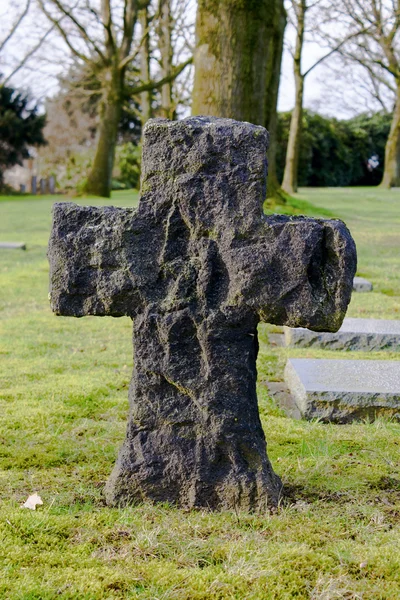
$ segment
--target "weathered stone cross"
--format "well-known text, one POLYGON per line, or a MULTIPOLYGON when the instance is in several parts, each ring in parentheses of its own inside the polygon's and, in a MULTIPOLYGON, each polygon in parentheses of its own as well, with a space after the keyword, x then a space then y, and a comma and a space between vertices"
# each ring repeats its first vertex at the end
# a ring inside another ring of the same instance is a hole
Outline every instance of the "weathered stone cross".
POLYGON ((105 491, 110 505, 144 500, 167 501, 179 506, 218 509, 262 510, 278 501, 281 485, 268 460, 264 435, 258 413, 256 389, 257 325, 259 321, 333 331, 339 329, 349 301, 356 262, 355 245, 343 222, 279 216, 263 217, 262 208, 266 187, 268 133, 261 127, 224 119, 198 117, 176 122, 153 120, 147 124, 144 135, 142 193, 138 209, 80 207, 69 203, 56 204, 49 250, 51 270, 51 307, 59 315, 80 317, 86 315, 131 316, 134 320, 134 370, 130 393, 130 412, 126 439, 105 491))

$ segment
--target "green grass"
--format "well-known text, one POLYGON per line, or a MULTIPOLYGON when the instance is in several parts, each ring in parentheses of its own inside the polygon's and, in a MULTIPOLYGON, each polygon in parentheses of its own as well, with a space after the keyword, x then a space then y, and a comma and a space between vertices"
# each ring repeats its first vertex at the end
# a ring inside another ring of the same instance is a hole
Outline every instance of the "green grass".
MULTIPOLYGON (((131 323, 128 319, 95 318, 75 319, 53 317, 47 302, 48 270, 45 254, 50 225, 50 208, 55 198, 2 198, 0 204, 0 240, 27 242, 27 251, 0 251, 1 370, 0 375, 0 598, 15 600, 86 599, 278 599, 307 598, 322 600, 334 598, 400 599, 400 425, 385 420, 342 426, 293 421, 285 417, 268 396, 264 383, 268 379, 280 380, 288 350, 268 346, 269 325, 260 325, 259 388, 260 410, 273 466, 285 483, 289 497, 276 513, 262 516, 228 513, 183 512, 171 507, 145 505, 119 510, 105 507, 102 490, 125 432, 128 388, 132 366, 131 323), (32 492, 39 492, 45 504, 35 512, 19 508, 32 492)), ((374 281, 374 293, 354 295, 349 312, 353 316, 400 318, 400 191, 382 192, 374 189, 316 190, 303 190, 285 211, 320 216, 330 214, 344 218, 355 237, 359 254, 359 273, 374 281)), ((339 353, 298 349, 290 355, 399 359, 395 353, 339 353)), ((137 204, 136 193, 116 193, 111 203, 122 206, 137 204)))

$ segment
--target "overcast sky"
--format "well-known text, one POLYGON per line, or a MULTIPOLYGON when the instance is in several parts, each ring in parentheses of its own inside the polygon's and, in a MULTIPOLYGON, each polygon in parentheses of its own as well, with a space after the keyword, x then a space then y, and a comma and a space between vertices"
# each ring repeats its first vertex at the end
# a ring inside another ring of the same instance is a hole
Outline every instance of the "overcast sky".
MULTIPOLYGON (((306 80, 305 89, 305 106, 326 114, 342 118, 349 117, 356 113, 365 111, 366 107, 362 100, 357 101, 347 100, 347 107, 344 99, 346 88, 345 84, 338 81, 332 81, 335 77, 330 70, 329 63, 318 67, 310 73, 306 80)), ((14 79, 14 84, 26 88, 30 88, 34 95, 41 98, 56 92, 56 80, 54 75, 63 71, 68 64, 65 59, 65 55, 58 42, 48 43, 45 53, 41 52, 41 60, 30 59, 29 68, 22 69, 14 79)), ((32 12, 25 20, 24 26, 7 47, 6 59, 12 62, 13 58, 20 57, 26 48, 34 45, 38 30, 37 23, 44 18, 32 12)), ((282 111, 290 110, 294 103, 294 83, 292 69, 292 60, 290 54, 286 48, 284 52, 278 109, 282 111)), ((25 0, 0 0, 0 39, 3 39, 13 15, 20 11, 25 4, 25 0)), ((305 44, 303 68, 307 68, 326 51, 313 44, 305 44)), ((293 32, 289 26, 286 31, 286 47, 294 33, 293 32)), ((44 31, 47 24, 43 23, 43 27, 38 31, 44 31)))

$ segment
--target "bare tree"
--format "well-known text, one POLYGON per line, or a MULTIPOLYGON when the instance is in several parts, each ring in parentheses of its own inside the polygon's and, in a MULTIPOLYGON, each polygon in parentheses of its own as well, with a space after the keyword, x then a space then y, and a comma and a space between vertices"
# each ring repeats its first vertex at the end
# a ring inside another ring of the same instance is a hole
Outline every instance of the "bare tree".
MULTIPOLYGON (((400 185, 400 0, 340 0, 334 11, 334 18, 341 30, 348 32, 346 43, 339 49, 345 65, 352 64, 363 69, 365 83, 370 93, 383 109, 387 109, 387 99, 391 97, 392 103, 390 110, 393 116, 390 131, 386 145, 384 171, 381 187, 386 188, 400 185)), ((330 36, 331 45, 336 43, 335 36, 330 36)))
POLYGON ((13 36, 24 19, 28 13, 31 4, 31 0, 26 0, 25 5, 22 10, 17 16, 15 20, 11 25, 10 29, 6 34, 3 40, 0 41, 0 52, 2 51, 7 43, 13 36))
MULTIPOLYGON (((0 73, 3 77, 0 83, 1 86, 6 86, 10 81, 29 61, 38 51, 49 36, 53 29, 53 26, 52 26, 40 34, 29 47, 22 52, 17 60, 10 66, 6 75, 4 73, 0 73)), ((0 41, 0 58, 3 68, 6 66, 4 56, 6 47, 13 39, 20 29, 28 14, 32 6, 32 0, 26 0, 26 1, 22 9, 14 18, 4 36, 0 41)))
MULTIPOLYGON (((140 71, 141 79, 143 83, 150 81, 150 61, 151 57, 150 50, 150 26, 149 8, 148 4, 139 10, 139 21, 141 29, 141 34, 140 65, 140 71)), ((145 90, 140 94, 141 110, 141 116, 142 124, 145 124, 152 115, 152 90, 145 90)))
MULTIPOLYGON (((187 57, 193 55, 194 47, 194 0, 158 0, 155 18, 155 48, 154 55, 161 76, 168 79, 174 68, 174 64, 184 62, 187 57)), ((163 85, 160 91, 160 106, 157 113, 164 118, 173 119, 177 118, 178 106, 182 109, 184 105, 189 106, 191 100, 193 73, 193 68, 187 68, 184 75, 163 85)))
POLYGON ((293 68, 295 84, 295 103, 291 119, 285 166, 282 187, 289 194, 297 192, 299 150, 300 146, 304 96, 305 79, 313 70, 336 52, 344 45, 347 39, 355 35, 351 32, 346 36, 340 36, 333 45, 327 47, 323 54, 305 70, 302 64, 304 45, 306 41, 306 34, 308 33, 309 42, 315 39, 315 33, 323 27, 327 27, 335 21, 331 9, 332 2, 321 0, 288 0, 287 5, 289 20, 295 32, 295 41, 294 48, 289 47, 293 60, 293 68))
MULTIPOLYGON (((128 65, 140 57, 140 52, 148 34, 147 27, 142 27, 140 39, 135 39, 135 29, 142 11, 149 7, 150 0, 123 0, 119 2, 108 0, 101 0, 99 9, 95 1, 88 0, 84 3, 73 0, 37 0, 48 20, 56 29, 70 52, 95 75, 100 85, 101 97, 99 113, 100 119, 97 148, 91 171, 88 177, 86 188, 87 193, 109 197, 111 189, 111 178, 114 160, 117 135, 126 89, 125 85, 128 65)), ((191 57, 177 66, 173 67, 169 75, 157 80, 143 81, 136 86, 128 88, 131 95, 138 95, 159 88, 176 78, 191 61, 191 57)))
MULTIPOLYGON (((158 7, 159 16, 158 33, 160 57, 160 64, 162 76, 167 78, 170 74, 172 69, 173 54, 172 37, 172 31, 173 27, 171 9, 171 0, 159 0, 159 9, 158 7)), ((161 115, 166 118, 173 119, 173 111, 172 82, 167 82, 161 89, 161 115)))
POLYGON ((296 39, 295 48, 293 54, 293 66, 295 85, 295 105, 292 113, 286 157, 285 167, 282 185, 283 190, 290 194, 297 191, 297 180, 299 149, 301 132, 301 126, 303 106, 304 86, 304 80, 307 73, 302 72, 302 57, 304 41, 306 13, 308 9, 307 0, 290 0, 291 16, 291 22, 294 24, 296 32, 296 39))

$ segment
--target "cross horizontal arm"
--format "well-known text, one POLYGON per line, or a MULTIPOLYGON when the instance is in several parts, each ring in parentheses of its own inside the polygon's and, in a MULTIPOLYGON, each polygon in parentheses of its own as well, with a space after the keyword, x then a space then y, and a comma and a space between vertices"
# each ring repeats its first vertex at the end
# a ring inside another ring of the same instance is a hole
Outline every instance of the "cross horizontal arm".
POLYGON ((140 300, 138 290, 139 276, 135 261, 137 251, 140 246, 141 228, 134 209, 124 209, 112 207, 81 207, 71 203, 56 203, 53 209, 53 224, 48 253, 50 264, 50 298, 52 310, 59 315, 80 317, 85 315, 114 316, 133 315, 140 300))
POLYGON ((288 217, 276 215, 266 218, 263 226, 255 238, 237 249, 234 261, 237 268, 235 276, 241 281, 242 301, 256 310, 263 321, 279 325, 287 325, 293 327, 304 327, 318 331, 337 331, 340 327, 346 312, 351 296, 353 280, 356 270, 356 251, 355 244, 345 224, 338 220, 320 220, 303 217, 288 217))

